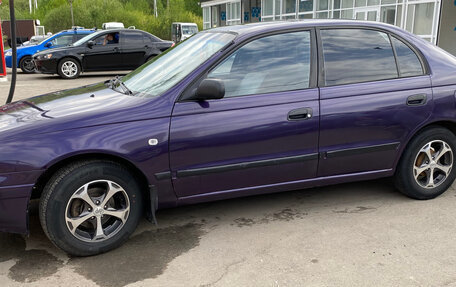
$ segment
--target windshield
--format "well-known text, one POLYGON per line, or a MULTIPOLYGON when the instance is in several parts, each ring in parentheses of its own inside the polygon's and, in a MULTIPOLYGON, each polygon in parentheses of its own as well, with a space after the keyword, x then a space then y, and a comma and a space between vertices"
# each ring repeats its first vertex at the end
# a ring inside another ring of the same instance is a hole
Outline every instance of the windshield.
POLYGON ((197 26, 182 26, 182 33, 185 35, 190 35, 195 34, 199 31, 198 30, 197 26))
POLYGON ((55 38, 55 37, 59 35, 59 33, 57 34, 55 34, 51 36, 47 37, 45 37, 41 42, 40 41, 38 45, 40 45, 47 41, 47 40, 51 40, 55 38))
POLYGON ((236 36, 229 33, 199 33, 157 57, 121 79, 134 96, 148 97, 152 97, 161 95, 180 81, 195 69, 220 50, 232 41, 236 36))

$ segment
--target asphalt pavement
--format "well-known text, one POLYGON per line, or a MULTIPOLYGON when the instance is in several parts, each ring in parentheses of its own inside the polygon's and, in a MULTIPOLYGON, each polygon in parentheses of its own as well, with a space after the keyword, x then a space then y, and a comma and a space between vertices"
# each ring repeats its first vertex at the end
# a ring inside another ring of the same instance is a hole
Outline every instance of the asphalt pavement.
MULTIPOLYGON (((158 211, 158 228, 144 219, 130 240, 122 247, 106 254, 87 258, 71 258, 53 246, 42 232, 38 218, 36 201, 31 204, 30 237, 0 233, 0 286, 183 286, 456 286, 456 193, 454 185, 440 197, 429 201, 411 200, 396 191, 390 179, 383 179, 228 200, 158 211)), ((119 73, 89 73, 76 80, 62 80, 55 76, 19 74, 15 100, 21 99, 49 92, 104 81, 119 73)), ((6 101, 10 82, 0 82, 0 102, 6 101)))

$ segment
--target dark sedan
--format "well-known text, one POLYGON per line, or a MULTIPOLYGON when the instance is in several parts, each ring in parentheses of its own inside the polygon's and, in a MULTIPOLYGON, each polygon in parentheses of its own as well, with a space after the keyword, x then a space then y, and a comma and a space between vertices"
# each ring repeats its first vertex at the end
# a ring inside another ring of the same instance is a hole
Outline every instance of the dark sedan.
POLYGON ((81 256, 105 252, 122 244, 133 232, 140 218, 146 213, 153 220, 156 210, 180 205, 331 184, 394 176, 398 190, 415 199, 431 199, 445 192, 455 180, 454 156, 456 151, 456 58, 433 45, 399 28, 382 23, 341 20, 310 20, 305 22, 269 23, 216 28, 199 33, 126 76, 95 85, 43 95, 0 107, 0 231, 27 233, 28 204, 31 197, 40 199, 40 218, 43 229, 54 244, 69 253, 81 256))
POLYGON ((174 45, 173 41, 168 41, 162 40, 151 34, 140 30, 132 29, 112 29, 108 30, 103 30, 92 34, 76 42, 72 45, 65 47, 47 50, 36 54, 33 57, 37 71, 46 74, 59 74, 62 78, 69 79, 77 78, 81 72, 98 71, 129 70, 135 69, 174 45))

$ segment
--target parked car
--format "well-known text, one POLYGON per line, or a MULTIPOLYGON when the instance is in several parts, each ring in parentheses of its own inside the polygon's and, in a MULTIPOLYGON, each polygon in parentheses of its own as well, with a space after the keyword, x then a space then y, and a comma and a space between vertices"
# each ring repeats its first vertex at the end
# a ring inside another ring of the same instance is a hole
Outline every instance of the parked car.
POLYGON ((151 34, 140 30, 130 29, 110 29, 97 32, 78 41, 70 46, 41 52, 34 55, 34 61, 38 72, 49 74, 58 74, 65 79, 73 79, 79 77, 80 72, 93 71, 131 70, 140 66, 174 45, 173 41, 168 41, 162 40, 151 34))
POLYGON ((44 35, 35 35, 37 36, 32 36, 29 41, 22 43, 21 47, 24 46, 28 46, 37 45, 44 40, 50 36, 44 35))
POLYGON ((126 76, 102 83, 40 96, 0 107, 0 201, 0 231, 28 233, 27 211, 30 198, 40 198, 40 221, 50 240, 58 247, 71 254, 81 256, 105 252, 122 244, 134 230, 144 212, 153 218, 157 209, 208 201, 354 181, 394 176, 398 190, 415 199, 431 199, 443 193, 455 180, 454 155, 456 148, 456 58, 433 45, 399 28, 382 23, 341 20, 311 20, 303 22, 287 22, 224 27, 201 32, 126 76))
MULTIPOLYGON (((36 45, 31 45, 17 48, 17 61, 16 65, 25 73, 29 74, 35 72, 35 66, 32 58, 35 53, 57 47, 67 46, 79 40, 85 36, 94 32, 96 30, 82 29, 72 29, 59 32, 45 39, 36 45)), ((12 49, 5 50, 5 58, 6 66, 12 69, 12 49)))

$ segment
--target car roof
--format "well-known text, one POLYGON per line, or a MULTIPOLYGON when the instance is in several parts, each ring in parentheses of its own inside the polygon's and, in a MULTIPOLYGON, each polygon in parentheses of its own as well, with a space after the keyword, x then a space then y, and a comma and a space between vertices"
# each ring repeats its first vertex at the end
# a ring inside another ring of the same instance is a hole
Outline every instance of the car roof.
POLYGON ((58 32, 60 33, 56 33, 56 34, 63 33, 68 33, 81 34, 79 33, 84 34, 88 34, 92 33, 96 31, 95 29, 67 29, 69 30, 65 30, 58 32))
POLYGON ((350 20, 342 19, 308 19, 304 20, 282 21, 265 22, 253 23, 241 25, 230 26, 226 26, 210 29, 204 31, 211 32, 223 32, 234 33, 239 35, 263 33, 268 31, 292 29, 317 27, 328 26, 356 26, 377 28, 381 28, 389 30, 401 31, 401 29, 393 25, 371 21, 350 20))

